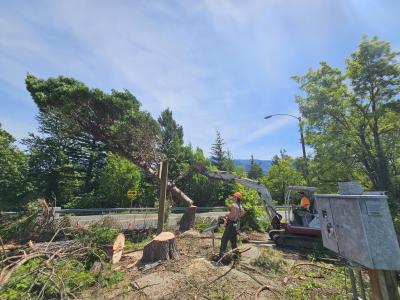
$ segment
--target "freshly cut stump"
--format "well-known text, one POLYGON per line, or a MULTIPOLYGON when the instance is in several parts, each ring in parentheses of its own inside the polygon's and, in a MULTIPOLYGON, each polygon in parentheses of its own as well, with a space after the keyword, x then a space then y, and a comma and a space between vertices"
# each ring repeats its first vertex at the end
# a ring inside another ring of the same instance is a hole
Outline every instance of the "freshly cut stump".
POLYGON ((148 244, 144 248, 143 252, 142 263, 154 262, 160 260, 165 261, 163 260, 177 259, 179 258, 179 254, 176 248, 176 244, 175 235, 169 232, 163 232, 158 235, 148 244))
POLYGON ((188 207, 181 219, 180 222, 180 224, 179 231, 182 232, 189 230, 193 228, 195 224, 195 216, 197 207, 192 205, 193 206, 188 207))
POLYGON ((119 262, 122 256, 125 243, 125 238, 124 234, 120 233, 115 239, 113 244, 105 246, 105 250, 110 259, 112 264, 119 262))

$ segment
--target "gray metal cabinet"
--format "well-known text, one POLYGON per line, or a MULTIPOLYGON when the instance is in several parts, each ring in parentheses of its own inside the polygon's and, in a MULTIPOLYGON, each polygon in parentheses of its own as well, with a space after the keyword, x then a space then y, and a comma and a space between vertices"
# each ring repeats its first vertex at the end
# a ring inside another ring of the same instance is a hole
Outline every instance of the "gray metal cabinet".
POLYGON ((320 217, 321 229, 324 246, 351 261, 356 262, 370 269, 391 270, 400 270, 400 250, 387 202, 387 197, 384 195, 326 195, 316 194, 317 208, 320 217))

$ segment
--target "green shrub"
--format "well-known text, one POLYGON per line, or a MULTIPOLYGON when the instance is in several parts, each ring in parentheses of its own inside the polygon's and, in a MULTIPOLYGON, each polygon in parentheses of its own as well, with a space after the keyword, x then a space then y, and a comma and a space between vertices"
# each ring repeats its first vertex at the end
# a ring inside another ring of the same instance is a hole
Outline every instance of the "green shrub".
MULTIPOLYGON (((250 189, 240 184, 235 184, 234 189, 239 192, 243 195, 243 199, 242 204, 245 213, 241 220, 241 231, 249 231, 254 230, 258 231, 263 232, 270 229, 270 222, 266 214, 262 200, 258 194, 256 190, 250 189)), ((234 200, 230 197, 225 200, 226 205, 230 206, 234 200)))
POLYGON ((81 228, 78 232, 78 238, 85 244, 89 246, 96 247, 101 247, 109 244, 113 242, 118 234, 121 232, 121 228, 115 219, 111 217, 105 217, 97 222, 91 225, 87 228, 81 228))

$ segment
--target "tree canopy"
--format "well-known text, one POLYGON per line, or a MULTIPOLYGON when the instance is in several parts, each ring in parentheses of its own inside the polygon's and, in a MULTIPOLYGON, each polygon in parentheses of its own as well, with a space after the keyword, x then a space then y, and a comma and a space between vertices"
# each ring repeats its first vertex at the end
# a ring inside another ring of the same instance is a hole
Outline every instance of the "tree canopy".
POLYGON ((398 187, 393 186, 393 180, 397 173, 398 145, 400 129, 399 114, 400 69, 398 59, 399 53, 392 51, 388 42, 379 40, 376 36, 370 39, 364 36, 357 49, 346 61, 346 67, 343 71, 329 65, 325 62, 321 62, 318 69, 310 69, 304 76, 295 76, 294 78, 304 93, 296 98, 302 114, 307 120, 306 140, 315 150, 315 160, 321 162, 320 172, 335 172, 336 180, 362 179, 364 173, 369 180, 372 188, 376 190, 398 191, 398 187))
POLYGON ((0 123, 0 210, 12 209, 23 205, 29 198, 31 196, 33 187, 28 177, 28 160, 24 153, 17 148, 14 144, 15 140, 13 136, 3 129, 0 123))

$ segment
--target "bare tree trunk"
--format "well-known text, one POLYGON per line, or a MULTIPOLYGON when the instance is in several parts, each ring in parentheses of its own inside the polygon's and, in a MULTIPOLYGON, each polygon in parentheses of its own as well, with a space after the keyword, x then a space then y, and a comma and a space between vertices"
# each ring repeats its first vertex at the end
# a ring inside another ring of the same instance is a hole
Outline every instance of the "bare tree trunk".
POLYGON ((182 232, 189 230, 193 228, 195 224, 195 216, 197 207, 195 206, 191 206, 189 207, 188 207, 181 219, 180 222, 180 224, 179 231, 182 232))

